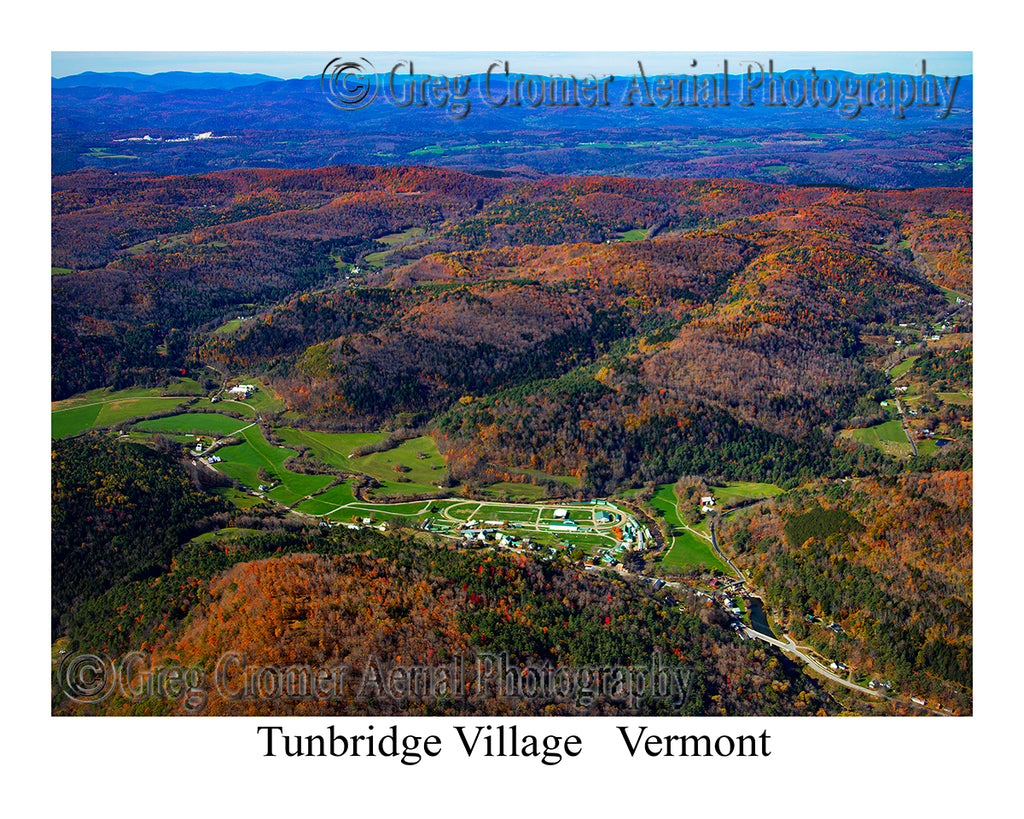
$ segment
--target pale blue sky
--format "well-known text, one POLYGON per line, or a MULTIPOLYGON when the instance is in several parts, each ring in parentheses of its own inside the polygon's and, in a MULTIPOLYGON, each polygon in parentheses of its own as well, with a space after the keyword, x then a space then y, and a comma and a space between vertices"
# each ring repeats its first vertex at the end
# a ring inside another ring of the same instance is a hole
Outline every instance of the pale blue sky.
POLYGON ((464 52, 413 52, 352 51, 344 53, 316 52, 122 52, 56 52, 51 53, 51 75, 61 77, 88 71, 132 71, 147 74, 170 71, 261 73, 284 78, 318 75, 329 60, 336 57, 369 59, 378 71, 387 72, 401 60, 413 60, 416 73, 453 74, 483 73, 494 60, 508 60, 514 73, 585 74, 634 74, 640 58, 645 71, 653 73, 714 73, 722 70, 723 60, 728 60, 730 74, 746 71, 745 62, 757 61, 765 65, 772 58, 776 72, 796 68, 843 70, 864 73, 920 74, 922 58, 926 60, 929 74, 964 75, 972 73, 972 52, 917 52, 899 51, 877 52, 787 52, 783 51, 717 52, 548 52, 526 51, 464 52))

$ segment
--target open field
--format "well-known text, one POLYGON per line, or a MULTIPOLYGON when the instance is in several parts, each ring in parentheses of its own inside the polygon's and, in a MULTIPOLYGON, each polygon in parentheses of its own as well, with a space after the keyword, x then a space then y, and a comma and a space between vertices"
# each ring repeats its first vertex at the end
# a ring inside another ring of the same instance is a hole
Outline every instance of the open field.
POLYGON ((405 441, 393 449, 347 460, 348 468, 374 477, 383 484, 385 493, 411 494, 432 491, 442 482, 445 474, 443 457, 439 454, 434 440, 427 435, 405 441), (407 470, 399 472, 395 470, 396 465, 407 470), (408 482, 395 480, 399 476, 404 477, 408 482), (418 457, 419 452, 423 454, 423 458, 418 457))
POLYGON ((841 436, 866 443, 878 448, 883 452, 893 455, 912 455, 912 449, 903 430, 899 420, 894 419, 871 427, 860 429, 843 430, 841 436))
POLYGON ((258 530, 243 528, 231 527, 227 527, 216 531, 204 533, 193 538, 191 542, 196 543, 216 543, 221 545, 242 539, 251 534, 258 534, 258 530))
POLYGON ((499 482, 481 489, 482 493, 495 498, 521 499, 530 501, 542 499, 546 496, 545 488, 531 484, 511 482, 499 482))
POLYGON ((231 335, 243 324, 242 319, 236 318, 226 322, 214 330, 214 334, 223 335, 231 335))
POLYGON ((668 568, 676 569, 693 568, 699 566, 703 566, 729 573, 729 567, 721 561, 715 553, 710 542, 703 539, 688 530, 682 530, 680 534, 674 536, 670 547, 660 562, 668 568))
POLYGON ((719 506, 724 507, 733 506, 748 501, 771 497, 782 494, 783 490, 774 484, 750 482, 731 482, 722 487, 714 487, 713 491, 719 506))
POLYGON ((247 399, 230 399, 238 403, 248 405, 261 412, 277 412, 284 409, 284 402, 277 398, 260 379, 249 376, 244 376, 233 380, 229 384, 237 383, 254 385, 258 389, 247 399))
POLYGON ((510 522, 520 522, 524 521, 533 522, 537 521, 537 510, 530 508, 524 508, 513 506, 490 504, 481 504, 472 516, 479 520, 506 520, 510 522))
POLYGON ((890 371, 891 378, 896 379, 908 372, 920 356, 914 355, 904 359, 894 366, 890 371))
POLYGON ((574 488, 578 487, 580 483, 580 478, 573 476, 553 475, 540 470, 528 469, 518 469, 514 472, 530 476, 540 480, 553 480, 565 484, 574 488))
POLYGON ((135 425, 133 429, 147 432, 186 433, 214 435, 220 437, 233 435, 245 427, 250 425, 252 421, 233 418, 219 413, 184 413, 176 415, 148 420, 135 425))
POLYGON ((246 442, 224 447, 218 453, 224 461, 216 465, 218 469, 251 488, 255 488, 262 482, 257 475, 261 466, 282 483, 266 493, 268 497, 289 506, 305 496, 321 490, 334 480, 333 476, 307 475, 290 472, 284 468, 283 462, 294 453, 290 450, 274 446, 267 442, 258 426, 253 426, 240 433, 246 442))
POLYGON ((676 498, 672 484, 667 484, 659 487, 651 499, 650 504, 662 512, 667 522, 674 527, 682 527, 685 523, 679 518, 676 508, 676 498))
POLYGON ((627 242, 639 241, 646 238, 647 230, 645 229, 632 229, 621 234, 620 239, 627 242))
MULTIPOLYGON (((672 536, 669 547, 661 560, 661 564, 671 569, 693 568, 703 566, 725 572, 731 571, 717 556, 710 541, 687 529, 676 512, 674 488, 670 483, 659 487, 649 503, 664 513, 665 520, 671 525, 672 536)), ((742 487, 771 486, 771 485, 735 483, 735 486, 742 487)), ((718 496, 720 490, 715 490, 718 496)))
POLYGON ((239 509, 248 509, 261 503, 260 499, 246 492, 230 487, 218 487, 211 490, 214 494, 226 500, 239 509))
POLYGON ((78 434, 92 428, 115 425, 131 418, 148 415, 156 412, 172 410, 188 401, 187 397, 157 397, 144 395, 135 397, 107 398, 100 402, 53 410, 51 414, 51 437, 60 438, 78 434))
POLYGON ((944 403, 948 404, 966 406, 971 406, 973 402, 972 396, 959 392, 940 392, 936 394, 944 403))
POLYGON ((352 487, 349 482, 345 482, 325 490, 314 497, 316 501, 327 504, 329 507, 328 511, 342 505, 351 503, 356 500, 352 487))
POLYGON ((387 436, 383 433, 337 433, 315 432, 282 426, 274 431, 285 443, 308 447, 317 458, 334 468, 341 470, 353 468, 348 457, 356 448, 383 440, 387 436))

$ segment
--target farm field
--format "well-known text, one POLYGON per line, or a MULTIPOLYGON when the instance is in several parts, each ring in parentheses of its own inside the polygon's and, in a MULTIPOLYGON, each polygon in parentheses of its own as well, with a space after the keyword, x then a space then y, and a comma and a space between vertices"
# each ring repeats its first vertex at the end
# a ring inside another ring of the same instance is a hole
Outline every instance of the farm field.
POLYGON ((869 444, 878 448, 885 453, 893 455, 912 455, 912 449, 903 430, 899 420, 894 419, 871 427, 860 429, 845 430, 841 433, 842 437, 854 439, 869 444))
POLYGON ((327 475, 307 475, 288 471, 283 465, 284 461, 294 453, 290 450, 274 446, 267 442, 258 426, 253 426, 240 433, 246 442, 223 447, 218 453, 224 461, 216 465, 218 469, 253 489, 263 482, 258 478, 258 469, 263 468, 280 480, 281 484, 265 494, 272 499, 289 506, 307 495, 317 492, 330 484, 335 477, 327 475))
POLYGON ((100 403, 54 410, 51 414, 51 436, 56 439, 78 434, 92 428, 111 426, 135 417, 143 416, 161 411, 172 410, 186 403, 189 399, 185 397, 158 397, 141 396, 110 399, 100 403))
POLYGON ((890 369, 890 376, 894 379, 899 378, 911 369, 913 365, 920 357, 919 355, 915 355, 911 356, 908 356, 890 369))
POLYGON ((349 456, 356 448, 383 440, 387 436, 383 433, 334 433, 316 432, 286 427, 275 429, 275 434, 288 444, 308 447, 318 459, 339 470, 353 468, 349 456))
POLYGON ((714 552, 710 542, 703 539, 688 530, 683 529, 680 534, 673 536, 671 546, 661 561, 662 565, 674 569, 687 569, 699 566, 705 566, 712 569, 717 569, 725 573, 731 573, 729 567, 720 560, 714 552))
POLYGON ((212 490, 212 493, 226 500, 239 509, 249 509, 261 503, 260 499, 248 493, 232 487, 217 487, 212 490))
POLYGON ((714 487, 713 491, 719 506, 726 507, 736 505, 747 501, 771 497, 781 494, 783 490, 774 484, 750 482, 731 482, 722 487, 714 487))
POLYGON ((196 543, 214 543, 223 544, 239 540, 251 534, 257 534, 259 530, 245 528, 227 527, 216 531, 204 533, 193 538, 191 542, 196 543))
POLYGON ((437 490, 445 475, 443 457, 439 454, 434 440, 429 435, 407 440, 392 449, 346 460, 350 469, 369 475, 384 484, 384 493, 413 494, 437 490), (395 480, 400 475, 408 481, 395 480), (396 465, 407 471, 396 471, 396 465), (420 452, 426 457, 420 458, 420 452))
MULTIPOLYGON (((682 569, 703 566, 729 573, 729 567, 720 560, 714 552, 711 542, 689 530, 680 519, 676 510, 674 489, 672 485, 668 484, 659 487, 650 501, 651 505, 663 512, 666 520, 671 526, 672 535, 669 547, 661 560, 661 564, 671 569, 682 569)), ((735 484, 739 486, 763 486, 756 484, 735 484)))
POLYGON ((545 488, 533 484, 510 482, 500 482, 484 487, 481 491, 488 496, 501 499, 517 499, 531 501, 543 499, 546 495, 545 488))
POLYGON ((972 396, 959 392, 939 392, 937 394, 941 401, 947 404, 965 406, 971 406, 973 402, 972 396))
POLYGON ((218 413, 185 413, 144 421, 134 425, 133 429, 146 432, 183 433, 204 434, 222 436, 231 436, 252 423, 251 421, 238 419, 218 413))

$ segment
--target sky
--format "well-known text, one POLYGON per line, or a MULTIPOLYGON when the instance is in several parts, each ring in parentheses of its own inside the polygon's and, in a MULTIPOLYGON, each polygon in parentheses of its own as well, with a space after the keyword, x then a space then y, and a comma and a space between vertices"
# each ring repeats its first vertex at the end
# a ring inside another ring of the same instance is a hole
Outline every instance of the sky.
POLYGON ((745 72, 748 63, 755 60, 766 69, 771 59, 776 71, 812 67, 822 70, 844 70, 859 73, 879 73, 920 74, 922 58, 930 75, 957 76, 973 73, 972 51, 833 51, 829 52, 773 51, 545 51, 358 51, 343 52, 147 51, 51 51, 51 75, 58 78, 88 71, 129 71, 148 74, 170 71, 259 73, 287 79, 320 74, 327 62, 336 57, 369 59, 378 70, 385 73, 401 61, 413 61, 416 73, 455 75, 485 72, 492 62, 509 60, 511 72, 576 75, 633 74, 640 59, 646 73, 719 73, 727 60, 730 74, 745 72))

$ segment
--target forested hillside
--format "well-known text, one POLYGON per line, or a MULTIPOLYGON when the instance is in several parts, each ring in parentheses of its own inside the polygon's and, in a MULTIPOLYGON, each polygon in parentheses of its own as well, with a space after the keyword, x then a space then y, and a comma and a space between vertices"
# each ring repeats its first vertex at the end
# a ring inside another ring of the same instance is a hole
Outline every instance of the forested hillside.
MULTIPOLYGON (((574 568, 497 554, 491 555, 427 546, 415 540, 339 530, 298 534, 252 534, 228 551, 197 542, 180 551, 170 572, 153 579, 121 581, 71 619, 71 649, 117 656, 130 649, 142 651, 155 669, 162 665, 203 669, 204 714, 610 714, 614 713, 777 714, 837 713, 838 705, 815 683, 771 650, 742 643, 690 595, 653 594, 636 581, 591 576, 574 568), (510 665, 574 669, 649 666, 653 660, 687 671, 687 688, 682 698, 642 697, 635 700, 576 691, 571 695, 502 696, 495 683, 477 679, 478 654, 507 655, 510 665), (299 666, 318 668, 347 666, 353 678, 339 696, 326 698, 225 697, 222 692, 240 690, 244 668, 299 666), (362 675, 408 667, 437 668, 463 661, 467 688, 449 697, 360 696, 362 675), (217 689, 216 663, 229 651, 246 658, 217 689)), ((58 713, 147 714, 190 713, 183 700, 157 696, 134 698, 117 693, 95 705, 79 705, 59 697, 54 706, 58 713)))
POLYGON ((475 479, 527 468, 582 477, 594 491, 608 491, 626 480, 672 480, 679 473, 706 471, 716 459, 722 475, 763 479, 842 472, 871 454, 846 455, 831 448, 833 433, 855 416, 858 399, 883 385, 870 341, 899 324, 932 322, 947 305, 935 282, 954 283, 970 292, 970 191, 879 192, 827 187, 784 187, 726 180, 677 181, 604 178, 499 179, 439 169, 338 167, 309 171, 257 170, 162 178, 82 172, 54 178, 54 234, 54 300, 53 398, 94 386, 160 382, 170 374, 201 374, 205 365, 261 373, 289 409, 319 429, 375 429, 396 416, 434 431, 458 478, 475 479), (571 414, 545 397, 566 376, 587 396, 571 414), (230 332, 212 332, 238 314, 247 319, 230 332))
POLYGON ((969 472, 938 472, 928 475, 909 474, 883 479, 870 478, 801 488, 761 505, 750 513, 733 515, 722 525, 722 540, 739 567, 750 569, 752 583, 763 591, 795 638, 816 647, 823 656, 845 662, 945 703, 968 704, 972 685, 972 615, 973 475, 969 472), (826 628, 827 623, 838 623, 840 630, 826 628))

